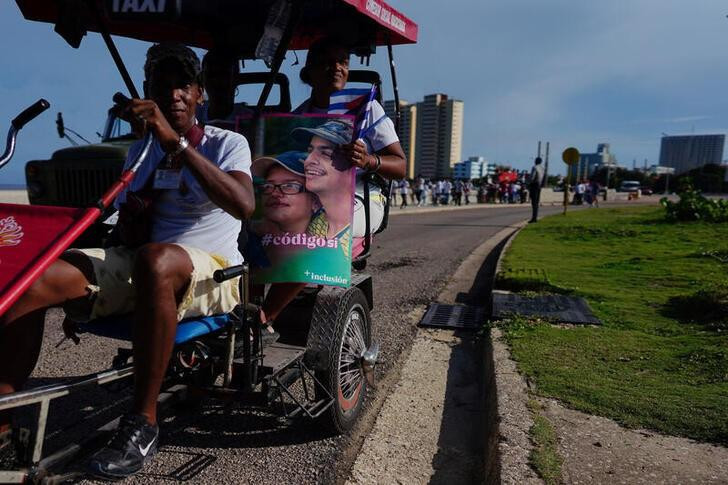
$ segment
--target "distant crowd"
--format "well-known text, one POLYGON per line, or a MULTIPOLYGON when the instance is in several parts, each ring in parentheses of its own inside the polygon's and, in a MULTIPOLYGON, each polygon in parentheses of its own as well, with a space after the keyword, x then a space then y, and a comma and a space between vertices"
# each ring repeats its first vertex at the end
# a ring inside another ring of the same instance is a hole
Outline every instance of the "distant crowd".
POLYGON ((402 208, 410 206, 467 205, 471 203, 491 203, 512 204, 528 202, 528 189, 525 180, 505 182, 484 182, 476 186, 470 179, 427 179, 419 177, 414 179, 405 179, 393 182, 392 199, 392 205, 402 208))
MULTIPOLYGON (((529 202, 528 177, 510 181, 501 181, 493 180, 483 181, 477 185, 471 179, 429 179, 418 177, 414 179, 405 179, 393 182, 391 198, 391 204, 400 208, 411 207, 459 205, 467 205, 471 203, 512 204, 525 204, 529 202)), ((598 196, 603 187, 595 180, 582 179, 578 184, 571 186, 572 195, 571 203, 575 205, 587 204, 591 206, 598 206, 598 196)))
POLYGON ((574 194, 572 200, 572 204, 577 205, 587 204, 591 207, 598 207, 598 198, 602 189, 600 184, 595 180, 583 179, 573 186, 573 190, 574 194))

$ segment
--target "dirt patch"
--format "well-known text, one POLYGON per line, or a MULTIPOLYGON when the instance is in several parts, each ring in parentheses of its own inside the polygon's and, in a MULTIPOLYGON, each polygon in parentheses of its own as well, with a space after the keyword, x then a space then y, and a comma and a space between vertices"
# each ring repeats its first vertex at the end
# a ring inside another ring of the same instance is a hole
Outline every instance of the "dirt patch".
POLYGON ((423 262, 425 258, 413 256, 404 256, 399 258, 392 260, 372 265, 372 267, 382 271, 384 271, 404 267, 410 266, 417 265, 423 262))
POLYGON ((662 435, 650 431, 625 429, 610 419, 590 415, 563 407, 556 401, 548 399, 538 399, 544 408, 540 411, 555 427, 558 437, 558 450, 563 459, 562 472, 564 482, 571 484, 682 484, 728 484, 728 448, 696 442, 689 439, 662 435))

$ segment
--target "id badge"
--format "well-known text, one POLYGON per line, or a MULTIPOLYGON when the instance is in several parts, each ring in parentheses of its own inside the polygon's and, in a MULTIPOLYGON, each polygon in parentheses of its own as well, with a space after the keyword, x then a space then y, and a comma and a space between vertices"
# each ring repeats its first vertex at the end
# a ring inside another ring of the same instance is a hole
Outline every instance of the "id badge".
POLYGON ((180 187, 181 179, 181 170, 167 169, 156 169, 153 186, 154 189, 177 189, 180 187))

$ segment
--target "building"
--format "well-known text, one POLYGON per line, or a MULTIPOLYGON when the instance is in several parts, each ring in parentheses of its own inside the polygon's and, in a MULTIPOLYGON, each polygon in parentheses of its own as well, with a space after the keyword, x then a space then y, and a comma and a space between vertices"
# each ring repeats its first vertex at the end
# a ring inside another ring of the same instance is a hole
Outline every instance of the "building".
POLYGON ((453 178, 460 179, 474 179, 483 177, 488 175, 488 162, 482 157, 469 157, 468 160, 457 163, 453 166, 452 174, 453 178))
MULTIPOLYGON (((397 131, 403 151, 407 162, 406 177, 411 179, 416 176, 415 165, 415 147, 417 119, 417 105, 409 103, 405 101, 400 101, 400 117, 397 131)), ((396 119, 395 104, 394 100, 389 100, 384 103, 385 112, 392 121, 396 123, 396 119)))
MULTIPOLYGON (((462 101, 448 98, 445 94, 440 93, 425 96, 424 100, 415 104, 400 102, 400 127, 398 134, 408 160, 407 177, 419 176, 430 178, 449 177, 454 165, 461 160, 464 105, 462 101)), ((385 111, 394 120, 394 101, 385 101, 385 111)))
POLYGON ((722 164, 725 135, 719 134, 707 135, 692 135, 662 136, 659 165, 674 168, 677 175, 708 164, 722 164))
POLYGON ((568 171, 572 183, 579 180, 588 178, 598 170, 603 167, 617 167, 617 162, 616 157, 610 151, 610 143, 599 143, 595 153, 584 153, 580 154, 580 158, 578 164, 570 165, 568 171))

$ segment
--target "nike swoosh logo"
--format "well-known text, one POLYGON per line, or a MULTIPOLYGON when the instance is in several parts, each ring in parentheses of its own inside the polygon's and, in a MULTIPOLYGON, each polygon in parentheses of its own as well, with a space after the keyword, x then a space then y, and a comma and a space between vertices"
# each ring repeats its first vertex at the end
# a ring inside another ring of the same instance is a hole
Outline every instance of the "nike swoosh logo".
POLYGON ((150 449, 156 440, 156 436, 146 447, 139 447, 139 450, 142 455, 142 456, 146 457, 150 449))

